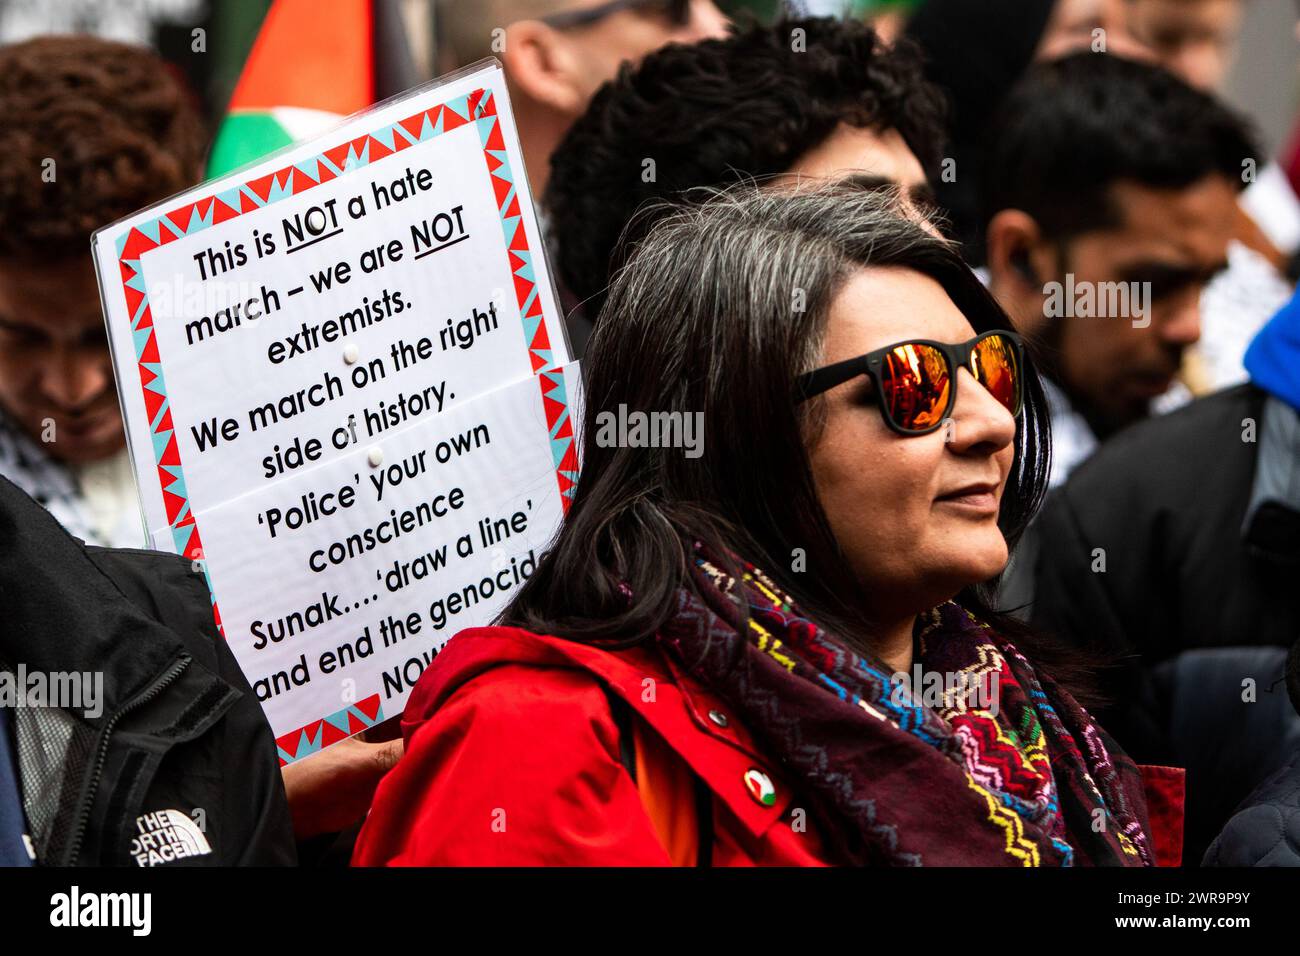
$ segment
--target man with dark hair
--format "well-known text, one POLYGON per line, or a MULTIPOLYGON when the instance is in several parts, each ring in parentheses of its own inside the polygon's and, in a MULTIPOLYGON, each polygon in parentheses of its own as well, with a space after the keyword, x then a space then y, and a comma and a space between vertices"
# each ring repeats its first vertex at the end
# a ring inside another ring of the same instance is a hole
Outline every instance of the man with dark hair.
POLYGON ((859 22, 814 18, 746 28, 725 39, 669 47, 648 56, 636 70, 624 67, 617 78, 602 88, 553 156, 551 182, 545 197, 561 278, 592 320, 598 313, 609 277, 619 264, 610 260, 627 226, 629 243, 652 224, 655 215, 637 211, 648 201, 673 198, 692 188, 721 185, 744 179, 858 177, 867 187, 890 181, 903 187, 918 206, 928 204, 927 170, 937 170, 941 159, 941 98, 922 78, 918 57, 908 44, 888 49, 869 27, 859 22))
POLYGON ((1169 401, 1186 349, 1201 337, 1201 290, 1227 263, 1245 162, 1259 154, 1244 123, 1218 102, 1159 66, 1084 52, 1033 69, 1009 98, 990 138, 994 156, 984 187, 991 287, 1029 338, 1053 406, 1053 483, 1059 486, 1019 549, 1003 585, 1004 607, 1029 606, 1034 625, 1107 662, 1098 679, 1106 705, 1096 710, 1099 722, 1142 762, 1187 768, 1185 862, 1195 864, 1236 806, 1300 737, 1300 727, 1281 696, 1261 693, 1258 704, 1243 705, 1243 679, 1252 678, 1263 689, 1276 678, 1284 650, 1243 645, 1281 644, 1296 618, 1278 599, 1281 569, 1254 551, 1261 529, 1245 534, 1254 444, 1242 443, 1243 418, 1260 417, 1261 391, 1236 389, 1151 420, 1150 411, 1169 401))
POLYGON ((167 64, 148 50, 86 36, 51 36, 0 48, 0 255, 0 472, 47 507, 75 535, 94 544, 142 546, 146 539, 129 462, 90 248, 91 231, 198 182, 207 136, 190 95, 167 64))
MULTIPOLYGON (((1229 255, 1229 269, 1210 284, 1202 300, 1202 338, 1188 355, 1188 381, 1197 395, 1242 383, 1248 376, 1241 362, 1247 343, 1289 297, 1299 263, 1294 259, 1300 247, 1300 199, 1280 166, 1261 155, 1258 170, 1241 170, 1248 183, 1241 195, 1229 255)), ((1108 0, 1108 22, 1127 31, 1156 62, 1195 87, 1217 95, 1223 91, 1237 55, 1238 40, 1247 10, 1246 0, 1108 0)))
POLYGON ((1246 125, 1223 105, 1157 66, 1100 54, 1081 53, 1035 67, 1010 95, 990 136, 993 153, 984 185, 990 286, 1019 327, 1030 338, 1054 407, 1053 484, 1057 484, 1102 441, 1122 427, 1149 415, 1157 400, 1170 402, 1185 349, 1200 338, 1200 293, 1210 279, 1226 267, 1244 164, 1259 154, 1246 125))
MULTIPOLYGON (((1040 549, 1035 566, 1034 624, 1076 645, 1096 649, 1115 664, 1102 674, 1102 690, 1111 703, 1097 717, 1136 760, 1187 768, 1187 862, 1195 864, 1242 799, 1300 747, 1300 722, 1282 687, 1287 646, 1294 645, 1290 683, 1300 693, 1300 610, 1292 596, 1300 564, 1300 299, 1294 299, 1260 331, 1245 355, 1250 382, 1201 398, 1172 413, 1139 423, 1108 442, 1053 495, 1034 526, 1040 549)), ((1237 827, 1266 838, 1258 851, 1222 846, 1222 859, 1235 865, 1264 855, 1278 837, 1277 816, 1266 814, 1239 821, 1237 827)))

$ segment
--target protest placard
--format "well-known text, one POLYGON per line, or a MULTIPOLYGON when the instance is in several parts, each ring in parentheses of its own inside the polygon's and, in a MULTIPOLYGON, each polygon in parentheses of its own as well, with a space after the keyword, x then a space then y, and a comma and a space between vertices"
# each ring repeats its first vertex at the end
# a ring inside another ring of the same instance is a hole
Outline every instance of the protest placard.
POLYGON ((299 758, 399 712, 418 673, 457 628, 489 622, 527 575, 560 519, 577 472, 570 409, 577 390, 499 66, 492 62, 350 118, 335 131, 99 230, 93 246, 129 442, 152 544, 188 556, 205 571, 223 633, 266 709, 286 762, 299 758))

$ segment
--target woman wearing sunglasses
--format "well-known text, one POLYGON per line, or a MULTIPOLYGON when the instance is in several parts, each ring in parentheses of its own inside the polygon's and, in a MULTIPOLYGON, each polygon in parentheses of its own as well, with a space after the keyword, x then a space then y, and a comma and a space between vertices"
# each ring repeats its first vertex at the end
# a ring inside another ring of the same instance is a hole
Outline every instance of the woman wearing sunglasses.
POLYGON ((1073 675, 1066 660, 990 609, 988 591, 1046 487, 1048 430, 1041 390, 1004 315, 948 244, 901 214, 891 196, 834 186, 810 193, 732 191, 659 223, 615 280, 587 353, 582 475, 562 530, 497 627, 464 630, 449 642, 418 683, 405 712, 406 756, 380 787, 354 862, 474 865, 595 864, 1151 865, 1157 859, 1140 772, 1060 683, 1073 675), (620 409, 702 416, 702 454, 671 447, 612 447, 601 439, 600 414, 620 409))

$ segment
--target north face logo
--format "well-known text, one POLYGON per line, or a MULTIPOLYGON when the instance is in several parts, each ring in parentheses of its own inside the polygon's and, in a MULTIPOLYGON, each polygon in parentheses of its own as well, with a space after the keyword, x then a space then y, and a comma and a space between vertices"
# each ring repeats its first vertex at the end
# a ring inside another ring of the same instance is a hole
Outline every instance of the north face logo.
POLYGON ((136 823, 138 835, 133 838, 130 851, 139 866, 150 867, 187 857, 210 854, 211 848, 203 832, 193 820, 180 810, 168 809, 138 816, 136 823))

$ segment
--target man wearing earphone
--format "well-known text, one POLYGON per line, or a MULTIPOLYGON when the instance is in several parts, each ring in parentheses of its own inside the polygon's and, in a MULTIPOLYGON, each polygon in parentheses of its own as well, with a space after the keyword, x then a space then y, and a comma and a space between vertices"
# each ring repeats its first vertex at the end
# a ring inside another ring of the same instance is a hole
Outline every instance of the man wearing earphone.
POLYGON ((1002 124, 992 131, 990 173, 985 189, 989 285, 1030 342, 1038 368, 1046 375, 1053 412, 1053 485, 1059 485, 1098 445, 1120 429, 1188 398, 1180 382, 1186 349, 1201 337, 1200 293, 1212 277, 1226 267, 1244 162, 1259 154, 1244 123, 1219 102, 1156 66, 1107 55, 1080 53, 1034 68, 1004 106, 1002 124))

